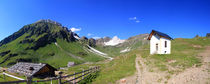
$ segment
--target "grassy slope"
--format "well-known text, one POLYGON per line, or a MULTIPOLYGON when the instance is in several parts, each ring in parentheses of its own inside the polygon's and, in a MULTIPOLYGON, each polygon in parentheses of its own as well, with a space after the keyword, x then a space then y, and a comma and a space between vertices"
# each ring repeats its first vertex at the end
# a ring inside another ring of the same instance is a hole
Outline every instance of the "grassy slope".
POLYGON ((104 47, 97 47, 95 48, 101 51, 109 54, 109 55, 114 57, 114 60, 111 61, 107 63, 101 62, 100 62, 96 64, 85 64, 77 66, 72 67, 67 70, 69 71, 64 71, 66 74, 71 73, 81 71, 84 69, 88 69, 91 66, 101 66, 101 72, 100 72, 98 77, 93 81, 93 84, 105 84, 114 83, 118 80, 120 79, 134 74, 136 70, 135 65, 136 54, 140 54, 141 53, 139 49, 142 45, 141 46, 141 42, 134 44, 135 46, 134 50, 131 51, 126 53, 120 54, 120 50, 124 49, 124 47, 120 47, 120 48, 108 46, 104 47))
POLYGON ((135 63, 136 53, 141 53, 138 50, 134 50, 130 52, 123 55, 117 56, 111 61, 107 63, 105 62, 100 62, 96 64, 84 64, 77 66, 72 67, 67 70, 69 71, 63 71, 68 74, 81 71, 84 69, 87 69, 92 66, 101 66, 101 70, 98 77, 97 78, 93 80, 93 84, 105 84, 114 83, 118 80, 124 77, 129 76, 134 74, 136 70, 135 67, 135 63))
POLYGON ((96 50, 97 49, 103 52, 108 54, 110 56, 114 57, 115 56, 119 56, 121 54, 120 51, 126 49, 128 47, 132 49, 130 50, 134 50, 140 47, 142 47, 142 41, 138 42, 133 43, 135 44, 131 44, 127 43, 127 42, 122 45, 124 46, 96 46, 96 50))
MULTIPOLYGON (((33 45, 34 44, 20 44, 19 42, 27 36, 29 34, 24 34, 24 35, 13 41, 7 44, 0 47, 0 52, 7 51, 7 50, 11 50, 10 54, 11 53, 17 53, 18 55, 19 56, 12 57, 4 63, 0 65, 5 67, 9 64, 8 63, 14 62, 12 63, 16 63, 16 59, 22 58, 25 59, 29 59, 33 61, 31 62, 37 62, 48 63, 51 65, 52 65, 57 68, 60 67, 65 67, 69 61, 73 61, 77 63, 75 64, 79 64, 85 62, 85 61, 90 62, 95 62, 105 59, 92 53, 88 53, 85 51, 83 49, 81 44, 77 42, 68 42, 64 40, 58 39, 56 40, 58 41, 57 43, 66 51, 72 53, 85 59, 84 61, 77 59, 73 58, 67 54, 63 51, 58 48, 54 43, 46 45, 45 47, 42 47, 35 51, 33 50, 25 50, 25 48, 26 48, 33 45), (86 53, 86 55, 82 55, 78 53, 81 52, 86 53), (53 56, 49 55, 51 54, 55 54, 53 56)), ((9 54, 5 55, 7 56, 1 57, 0 58, 1 58, 0 61, 4 61, 2 60, 9 56, 9 54)))
POLYGON ((110 56, 112 57, 117 56, 121 55, 120 54, 121 49, 124 49, 122 48, 121 48, 113 46, 96 46, 95 48, 100 51, 106 53, 110 56))
MULTIPOLYGON (((200 59, 196 57, 199 52, 203 50, 205 46, 210 45, 210 39, 204 38, 196 38, 194 39, 176 39, 172 41, 172 54, 168 55, 149 55, 149 45, 145 45, 143 49, 146 49, 141 51, 137 49, 120 56, 116 56, 114 60, 108 63, 102 64, 84 64, 70 68, 69 69, 66 73, 71 73, 79 71, 89 68, 89 66, 94 66, 98 65, 101 66, 101 70, 100 74, 95 80, 92 84, 101 84, 114 83, 118 80, 124 77, 131 75, 133 75, 135 71, 135 61, 136 55, 134 54, 138 54, 141 53, 143 58, 147 59, 148 61, 146 64, 156 67, 161 71, 167 71, 171 73, 173 73, 176 71, 169 71, 168 66, 167 68, 168 65, 173 67, 180 66, 181 66, 180 69, 184 69, 192 66, 196 64, 196 65, 200 66, 200 59), (168 61, 170 60, 176 60, 176 62, 174 63, 169 64, 168 61), (201 48, 192 46, 197 45, 201 46, 201 48)), ((73 61, 78 60, 72 58, 65 54, 56 47, 55 44, 50 44, 45 47, 41 48, 33 54, 39 53, 43 56, 40 56, 42 62, 47 62, 55 66, 65 66, 68 61, 73 61), (45 54, 47 54, 50 52, 56 52, 56 56, 48 57, 44 58, 45 54)), ((63 49, 76 55, 79 55, 78 52, 83 52, 82 45, 78 45, 78 43, 66 43, 68 42, 62 40, 58 40, 58 43, 63 49)), ((98 60, 97 61, 104 59, 96 56, 90 57, 86 56, 88 57, 80 56, 83 57, 87 60, 89 60, 85 58, 89 58, 93 61, 98 60), (93 60, 91 59, 93 58, 95 59, 93 60)), ((110 52, 117 51, 119 51, 113 48, 110 52)), ((15 49, 21 50, 21 47, 17 48, 13 48, 15 49)), ((18 45, 14 45, 12 46, 14 47, 18 47, 18 45)), ((7 46, 12 45, 12 43, 8 45, 5 46, 7 46)), ((0 49, 0 50, 4 50, 2 49, 0 49)))
POLYGON ((210 45, 210 39, 206 38, 196 38, 192 39, 177 39, 173 40, 171 44, 172 44, 172 50, 171 54, 167 55, 149 55, 149 46, 144 47, 148 50, 144 50, 142 54, 142 57, 148 60, 146 64, 156 67, 161 71, 167 71, 172 74, 175 74, 173 73, 178 72, 190 67, 192 67, 194 65, 199 66, 201 65, 201 61, 197 56, 198 53, 202 51, 205 47, 210 45), (176 68, 178 69, 174 71, 170 71, 168 66, 170 66, 176 68), (175 60, 175 62, 173 63, 169 63, 170 60, 175 60), (200 47, 195 47, 195 46, 199 46, 200 47))
POLYGON ((98 77, 97 77, 93 83, 94 84, 105 84, 114 83, 118 80, 124 77, 129 76, 134 74, 136 70, 135 67, 135 61, 136 55, 134 53, 138 51, 133 51, 124 55, 122 55, 115 57, 116 58, 112 61, 106 64, 102 65, 101 66, 101 72, 100 72, 98 77))
MULTIPOLYGON (((141 54, 143 58, 147 59, 148 60, 146 63, 147 65, 155 67, 159 70, 157 71, 166 71, 171 74, 173 74, 177 72, 179 72, 179 70, 183 70, 187 68, 191 67, 194 65, 200 66, 201 65, 201 61, 198 57, 197 59, 197 54, 203 50, 205 46, 206 46, 210 45, 210 39, 204 38, 196 38, 194 39, 176 39, 172 41, 172 54, 168 55, 149 55, 149 45, 145 45, 142 50, 137 49, 127 53, 124 55, 116 56, 114 60, 108 63, 99 65, 102 66, 101 71, 99 75, 95 80, 93 83, 94 84, 105 84, 114 83, 118 80, 127 76, 133 75, 136 70, 135 69, 135 58, 136 58, 135 54, 141 54), (176 71, 170 71, 168 68, 168 66, 176 67, 177 66, 182 66, 176 71), (170 60, 176 60, 176 62, 174 63, 169 64, 168 61, 170 60), (197 47, 193 47, 193 45, 200 45, 201 47, 202 48, 197 47)), ((80 71, 83 69, 79 66, 76 67, 68 70, 73 71, 76 70, 80 71)), ((81 65, 84 66, 86 65, 81 65)))
POLYGON ((92 53, 87 53, 85 50, 84 52, 83 45, 78 42, 67 43, 66 41, 62 40, 57 40, 59 45, 60 45, 65 51, 70 52, 75 55, 80 57, 84 58, 85 61, 94 62, 95 62, 105 59, 102 57, 92 53), (82 55, 80 54, 81 52, 86 54, 87 55, 82 55))

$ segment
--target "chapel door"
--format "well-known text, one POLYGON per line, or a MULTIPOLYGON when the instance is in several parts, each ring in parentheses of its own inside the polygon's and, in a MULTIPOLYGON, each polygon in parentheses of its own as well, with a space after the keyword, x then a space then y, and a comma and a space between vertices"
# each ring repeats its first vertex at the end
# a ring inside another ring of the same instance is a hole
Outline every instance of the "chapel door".
POLYGON ((158 52, 158 42, 156 45, 156 52, 158 52))

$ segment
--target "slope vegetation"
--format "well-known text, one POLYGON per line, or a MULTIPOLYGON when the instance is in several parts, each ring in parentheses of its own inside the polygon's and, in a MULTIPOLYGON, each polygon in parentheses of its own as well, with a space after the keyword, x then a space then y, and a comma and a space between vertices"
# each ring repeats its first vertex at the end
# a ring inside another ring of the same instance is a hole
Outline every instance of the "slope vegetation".
POLYGON ((6 67, 14 64, 17 62, 39 62, 48 63, 58 68, 59 67, 65 67, 69 61, 73 61, 77 64, 80 64, 86 62, 94 62, 99 61, 105 59, 93 53, 89 53, 84 50, 83 47, 84 45, 79 42, 75 37, 75 33, 67 29, 69 28, 64 27, 59 23, 54 21, 48 20, 41 20, 39 21, 25 26, 18 31, 4 39, 0 42, 0 65, 6 67))
POLYGON ((141 74, 136 76, 141 76, 140 83, 144 84, 151 83, 151 84, 158 83, 167 83, 172 84, 170 83, 177 84, 183 83, 192 84, 198 84, 196 83, 202 84, 209 83, 209 65, 209 61, 205 62, 205 59, 207 59, 210 57, 205 54, 207 50, 206 51, 206 47, 210 45, 209 40, 210 42, 210 38, 201 37, 200 38, 186 39, 179 38, 172 41, 172 53, 168 55, 150 55, 149 52, 149 46, 145 46, 145 47, 141 52, 141 56, 139 62, 140 66, 141 74), (200 54, 204 52, 204 56, 200 54))

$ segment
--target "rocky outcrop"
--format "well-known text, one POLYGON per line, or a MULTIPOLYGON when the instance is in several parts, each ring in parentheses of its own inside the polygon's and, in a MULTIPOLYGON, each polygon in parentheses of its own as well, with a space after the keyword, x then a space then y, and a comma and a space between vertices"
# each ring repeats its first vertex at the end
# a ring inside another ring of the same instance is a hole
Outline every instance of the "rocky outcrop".
POLYGON ((0 63, 1 64, 5 62, 11 58, 19 55, 15 53, 12 53, 10 54, 1 62, 0 63))
POLYGON ((92 38, 88 39, 88 45, 92 47, 95 47, 96 45, 96 40, 92 38))
POLYGON ((52 35, 47 34, 37 40, 34 44, 36 44, 32 47, 30 48, 36 50, 38 49, 39 49, 39 48, 51 43, 56 41, 56 39, 51 36, 52 35))
POLYGON ((74 38, 75 33, 71 32, 67 27, 61 27, 63 26, 59 23, 51 20, 41 20, 37 22, 32 24, 27 25, 22 28, 17 32, 4 39, 0 42, 0 46, 4 44, 6 44, 14 40, 15 40, 21 36, 26 35, 24 39, 19 42, 21 44, 31 43, 35 45, 33 46, 28 47, 25 49, 32 49, 36 50, 39 49, 39 48, 56 41, 57 38, 66 40, 67 42, 71 42, 76 41, 75 36, 74 38))
POLYGON ((1 41, 0 42, 0 46, 3 46, 1 45, 6 44, 18 38, 30 30, 31 29, 26 27, 28 26, 24 26, 23 28, 18 31, 7 37, 1 41))
POLYGON ((25 38, 25 39, 19 42, 19 43, 23 44, 26 43, 30 43, 34 42, 34 39, 29 38, 25 38))
MULTIPOLYGON (((38 21, 35 23, 27 25, 22 28, 17 32, 16 32, 13 34, 9 36, 1 41, 0 42, 0 46, 3 46, 1 45, 6 44, 14 40, 15 40, 25 34, 30 34, 28 35, 21 41, 18 43, 39 43, 39 41, 46 41, 54 42, 56 38, 59 38, 64 39, 69 42, 74 41, 75 41, 74 34, 74 33, 67 29, 69 28, 65 27, 61 27, 63 26, 59 23, 48 19, 49 20, 42 20, 38 21), (37 41, 35 41, 33 40, 36 38, 41 39, 37 41), (35 38, 34 39, 30 38, 33 36, 34 37, 35 35, 35 38), (42 38, 37 38, 40 37, 42 38)), ((46 43, 46 42, 43 43, 47 44, 46 43)), ((47 42, 48 43, 50 42, 47 42)))
POLYGON ((103 37, 105 38, 96 39, 96 45, 104 45, 104 43, 110 41, 112 39, 109 37, 103 37))
POLYGON ((88 42, 88 38, 84 36, 79 39, 80 43, 85 44, 89 43, 88 42))
POLYGON ((2 57, 11 52, 10 51, 10 50, 2 52, 0 54, 1 58, 2 57))
POLYGON ((206 37, 210 38, 210 33, 208 33, 207 32, 206 37))
POLYGON ((117 45, 117 47, 131 47, 131 46, 135 47, 137 45, 135 44, 141 43, 141 45, 148 44, 149 42, 147 39, 149 35, 150 34, 139 34, 141 35, 134 36, 127 39, 124 43, 117 45))

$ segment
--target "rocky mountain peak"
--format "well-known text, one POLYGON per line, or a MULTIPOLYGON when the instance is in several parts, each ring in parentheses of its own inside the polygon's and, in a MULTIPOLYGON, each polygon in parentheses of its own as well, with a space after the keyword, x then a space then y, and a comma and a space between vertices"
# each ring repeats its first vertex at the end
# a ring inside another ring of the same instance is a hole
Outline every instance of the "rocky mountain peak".
POLYGON ((111 38, 106 36, 103 38, 96 39, 96 45, 102 45, 103 46, 105 41, 106 42, 107 42, 111 40, 111 38))
POLYGON ((58 22, 54 21, 50 19, 40 19, 42 20, 38 20, 38 21, 34 23, 43 23, 41 22, 46 23, 50 23, 55 24, 59 26, 62 26, 62 24, 58 22))
POLYGON ((18 43, 31 43, 36 44, 32 47, 28 48, 29 49, 35 49, 35 50, 39 48, 40 47, 45 46, 47 44, 54 42, 56 42, 56 38, 64 39, 65 40, 69 42, 74 41, 76 40, 74 36, 75 34, 72 32, 66 27, 61 26, 61 24, 55 21, 49 20, 50 19, 46 20, 40 20, 34 23, 27 25, 23 26, 20 30, 7 37, 1 41, 0 42, 0 46, 1 46, 8 43, 13 41, 20 37, 24 36, 22 40, 18 43))
POLYGON ((114 46, 119 44, 125 42, 125 40, 122 40, 116 36, 114 36, 110 41, 103 43, 107 46, 114 46))

